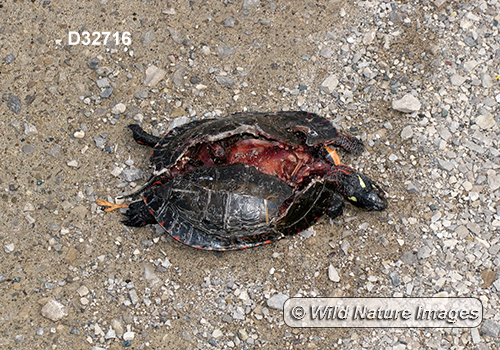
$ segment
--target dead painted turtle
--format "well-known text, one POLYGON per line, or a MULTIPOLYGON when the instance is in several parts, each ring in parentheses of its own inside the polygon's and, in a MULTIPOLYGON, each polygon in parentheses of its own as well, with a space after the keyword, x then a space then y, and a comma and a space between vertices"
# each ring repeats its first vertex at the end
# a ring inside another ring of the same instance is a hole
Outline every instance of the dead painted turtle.
POLYGON ((161 139, 145 132, 137 125, 129 126, 137 142, 154 147, 151 159, 155 176, 141 189, 143 200, 132 203, 126 213, 125 225, 136 226, 158 223, 175 239, 192 247, 210 250, 242 249, 268 243, 307 228, 325 214, 333 218, 341 214, 344 206, 341 195, 356 206, 369 210, 383 210, 388 205, 384 192, 367 177, 334 160, 328 146, 339 146, 350 151, 362 150, 362 143, 355 138, 340 134, 328 120, 315 114, 303 112, 279 112, 275 113, 237 113, 224 118, 195 121, 175 128, 161 139))

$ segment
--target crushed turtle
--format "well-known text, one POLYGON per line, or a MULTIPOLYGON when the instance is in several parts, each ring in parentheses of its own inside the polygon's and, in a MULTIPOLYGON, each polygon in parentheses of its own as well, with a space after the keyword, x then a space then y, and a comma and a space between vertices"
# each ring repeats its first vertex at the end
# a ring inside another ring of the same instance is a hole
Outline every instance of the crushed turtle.
MULTIPOLYGON (((384 191, 368 177, 341 163, 336 153, 331 147, 336 146, 357 154, 364 148, 358 139, 339 133, 327 119, 313 113, 301 112, 277 112, 273 113, 236 113, 224 118, 199 120, 176 127, 161 139, 147 133, 138 125, 129 125, 137 142, 154 148, 150 159, 154 169, 153 176, 136 194, 141 194, 142 200, 131 203, 125 214, 124 224, 137 227, 158 223, 175 239, 194 248, 219 251, 249 248, 269 243, 307 229, 324 215, 335 218, 342 214, 344 207, 343 197, 354 205, 367 210, 383 210, 388 206, 384 191)), ((121 206, 99 200, 98 205, 108 206, 107 212, 121 206)))

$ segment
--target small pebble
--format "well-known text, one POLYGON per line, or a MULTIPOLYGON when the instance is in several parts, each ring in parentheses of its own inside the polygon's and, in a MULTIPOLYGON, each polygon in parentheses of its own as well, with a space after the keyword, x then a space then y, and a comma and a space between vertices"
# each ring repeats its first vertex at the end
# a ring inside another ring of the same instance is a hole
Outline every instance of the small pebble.
POLYGON ((453 74, 450 78, 450 81, 453 86, 459 86, 463 84, 467 79, 466 77, 463 77, 457 74, 453 74))
POLYGON ((492 320, 488 319, 487 319, 485 320, 484 320, 482 325, 481 328, 481 332, 493 338, 497 338, 500 334, 500 324, 492 320))
POLYGON ((54 299, 50 298, 45 304, 42 308, 41 311, 42 316, 56 322, 68 315, 68 312, 67 307, 62 304, 54 299))
POLYGON ((166 71, 153 65, 147 68, 146 73, 145 79, 143 83, 144 85, 149 87, 153 87, 159 83, 165 76, 166 75, 166 71))
POLYGON ((326 92, 324 93, 330 94, 334 92, 339 82, 337 76, 334 74, 333 74, 329 76, 322 82, 321 87, 321 91, 326 92))
POLYGON ((14 243, 6 244, 4 248, 6 253, 10 253, 14 251, 15 247, 14 243))
POLYGON ((411 126, 408 126, 404 127, 401 133, 401 136, 402 140, 406 140, 410 139, 413 135, 413 131, 411 126))
POLYGON ((218 75, 217 77, 216 75, 216 81, 220 84, 225 86, 230 87, 234 85, 234 81, 232 78, 225 76, 218 75))
POLYGON ((480 115, 475 119, 475 123, 482 129, 490 129, 497 125, 497 123, 494 115, 490 113, 480 115))
POLYGON ((106 339, 115 339, 116 337, 116 333, 114 329, 110 326, 108 331, 107 332, 104 337, 106 339))
POLYGON ((131 182, 139 180, 143 178, 143 173, 141 169, 126 169, 122 171, 120 175, 125 181, 131 182))
POLYGON ((228 27, 233 28, 235 25, 235 21, 233 17, 231 17, 227 18, 223 23, 223 26, 226 27, 228 27))
POLYGON ((139 298, 137 293, 135 289, 131 289, 129 292, 129 296, 132 303, 132 304, 136 305, 139 300, 139 298))
POLYGON ((110 87, 109 81, 108 78, 101 78, 96 81, 97 86, 102 89, 110 87))
POLYGON ((126 340, 133 340, 135 336, 135 332, 132 332, 131 330, 131 326, 129 325, 127 325, 127 330, 123 335, 123 339, 126 340))
POLYGON ((222 337, 223 335, 223 333, 219 330, 221 329, 215 329, 212 333, 212 337, 216 339, 222 337))
POLYGON ((78 168, 78 162, 75 160, 71 160, 73 161, 69 161, 67 164, 68 166, 76 168, 77 166, 78 168))
POLYGON ((117 103, 111 110, 111 113, 114 114, 121 114, 125 112, 126 108, 127 108, 125 104, 121 103, 117 103))
POLYGON ((98 68, 100 59, 96 57, 93 58, 91 58, 87 63, 88 67, 95 70, 98 68))
POLYGON ((21 110, 21 106, 22 108, 21 102, 17 96, 13 94, 7 102, 7 106, 13 113, 18 114, 21 110))
POLYGON ((24 342, 25 338, 25 336, 21 334, 14 336, 14 340, 16 344, 20 344, 24 342))
POLYGON ((146 91, 142 91, 137 93, 133 96, 137 99, 143 100, 147 98, 148 96, 148 92, 146 91))
POLYGON ((393 100, 392 104, 392 108, 401 112, 406 113, 411 113, 417 111, 421 108, 421 104, 418 98, 415 97, 411 94, 407 94, 398 100, 393 100))
POLYGON ((85 136, 85 132, 80 130, 81 131, 77 131, 74 133, 74 137, 80 139, 81 139, 85 136))
POLYGON ((86 296, 89 292, 88 288, 86 286, 82 285, 81 287, 77 289, 77 293, 82 297, 86 296))
POLYGON ((24 145, 22 148, 23 153, 27 154, 28 155, 34 152, 35 152, 36 149, 35 146, 31 145, 24 145))
POLYGON ((266 304, 271 308, 281 310, 283 309, 284 304, 289 298, 288 296, 280 293, 273 295, 272 297, 267 300, 266 304))
POLYGON ((328 268, 328 276, 330 280, 334 282, 338 282, 340 281, 340 277, 338 272, 336 268, 331 264, 330 264, 328 268))
POLYGON ((9 55, 6 55, 4 59, 4 63, 7 65, 15 61, 16 57, 12 54, 7 54, 9 55))
POLYGON ((38 134, 37 128, 33 125, 29 123, 25 123, 24 126, 24 133, 27 135, 34 135, 38 134))
POLYGON ((113 91, 113 89, 114 88, 110 87, 105 89, 102 91, 101 97, 104 98, 109 98, 111 95, 113 91))
POLYGON ((222 45, 217 48, 217 51, 220 57, 223 58, 227 58, 227 57, 235 54, 236 53, 236 49, 232 47, 226 45, 222 45))

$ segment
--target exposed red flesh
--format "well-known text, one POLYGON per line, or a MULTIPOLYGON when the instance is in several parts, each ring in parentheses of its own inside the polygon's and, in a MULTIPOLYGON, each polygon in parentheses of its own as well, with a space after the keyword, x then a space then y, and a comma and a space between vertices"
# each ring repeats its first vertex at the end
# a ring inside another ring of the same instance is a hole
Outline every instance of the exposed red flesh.
POLYGON ((321 177, 331 170, 332 164, 325 160, 321 160, 312 155, 313 149, 301 147, 290 147, 278 142, 259 139, 243 139, 225 146, 215 143, 204 143, 188 151, 185 156, 177 164, 171 171, 171 176, 176 176, 186 171, 192 170, 196 167, 196 163, 200 163, 206 166, 212 166, 216 164, 230 164, 241 163, 254 166, 261 172, 278 177, 292 186, 298 186, 303 182, 306 177, 316 175, 321 177))

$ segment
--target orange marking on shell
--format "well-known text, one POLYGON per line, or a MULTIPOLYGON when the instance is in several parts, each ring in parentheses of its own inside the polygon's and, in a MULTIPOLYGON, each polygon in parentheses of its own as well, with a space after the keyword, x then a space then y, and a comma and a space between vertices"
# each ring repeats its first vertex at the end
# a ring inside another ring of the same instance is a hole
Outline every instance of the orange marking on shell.
POLYGON ((334 162, 335 165, 339 165, 341 164, 340 159, 337 152, 333 149, 327 146, 325 146, 325 147, 329 154, 332 158, 334 162))

